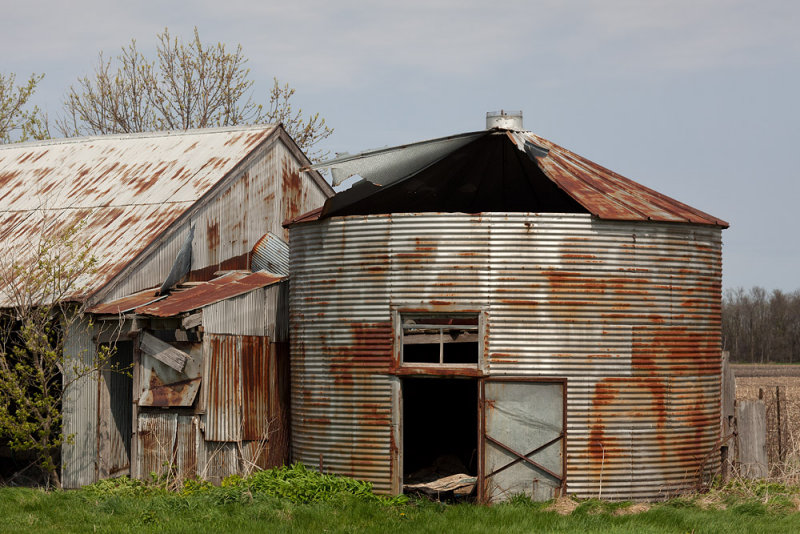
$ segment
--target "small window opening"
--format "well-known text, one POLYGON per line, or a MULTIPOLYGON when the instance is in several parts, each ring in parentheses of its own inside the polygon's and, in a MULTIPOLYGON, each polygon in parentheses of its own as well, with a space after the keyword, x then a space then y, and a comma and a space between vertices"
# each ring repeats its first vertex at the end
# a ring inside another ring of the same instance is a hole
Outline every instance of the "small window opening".
POLYGON ((479 360, 479 316, 475 314, 402 314, 402 363, 427 364, 477 365, 479 360))

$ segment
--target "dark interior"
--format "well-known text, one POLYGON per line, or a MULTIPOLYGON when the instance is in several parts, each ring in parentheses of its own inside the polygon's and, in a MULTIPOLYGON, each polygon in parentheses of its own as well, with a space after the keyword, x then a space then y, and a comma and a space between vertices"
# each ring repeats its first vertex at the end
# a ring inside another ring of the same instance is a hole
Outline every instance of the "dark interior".
POLYGON ((123 458, 115 458, 113 463, 118 465, 112 465, 112 475, 114 469, 123 469, 130 466, 130 454, 132 427, 132 388, 131 367, 133 359, 133 341, 117 341, 115 350, 108 363, 108 369, 106 373, 106 386, 109 390, 111 414, 113 426, 117 438, 124 449, 124 454, 127 460, 127 466, 123 458))
POLYGON ((403 451, 404 483, 429 480, 460 473, 477 475, 477 455, 478 389, 476 380, 459 378, 405 378, 402 383, 403 399, 403 451))
POLYGON ((461 212, 465 213, 498 212, 587 213, 586 209, 561 189, 543 173, 534 160, 516 147, 504 131, 481 137, 415 174, 390 185, 379 186, 363 181, 327 200, 321 217, 408 212, 461 212))

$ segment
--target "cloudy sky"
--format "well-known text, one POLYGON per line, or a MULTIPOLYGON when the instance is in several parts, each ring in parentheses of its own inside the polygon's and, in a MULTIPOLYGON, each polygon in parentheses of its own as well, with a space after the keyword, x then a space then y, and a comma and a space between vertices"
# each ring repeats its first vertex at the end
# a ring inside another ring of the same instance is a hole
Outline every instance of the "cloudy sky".
POLYGON ((728 0, 438 1, 366 2, 346 1, 147 1, 84 0, 40 2, 6 2, 0 22, 0 71, 24 77, 33 72, 47 74, 34 100, 53 117, 59 115, 64 92, 75 79, 92 71, 100 49, 112 56, 133 38, 145 53, 154 49, 155 35, 168 26, 173 35, 189 37, 195 25, 204 41, 243 45, 256 85, 255 98, 266 94, 274 76, 296 87, 295 103, 307 111, 319 111, 336 131, 322 148, 336 152, 351 152, 484 128, 485 111, 522 108, 526 128, 637 181, 731 222, 731 229, 724 231, 724 286, 794 290, 800 288, 800 238, 798 231, 800 112, 800 2, 792 0, 728 0))

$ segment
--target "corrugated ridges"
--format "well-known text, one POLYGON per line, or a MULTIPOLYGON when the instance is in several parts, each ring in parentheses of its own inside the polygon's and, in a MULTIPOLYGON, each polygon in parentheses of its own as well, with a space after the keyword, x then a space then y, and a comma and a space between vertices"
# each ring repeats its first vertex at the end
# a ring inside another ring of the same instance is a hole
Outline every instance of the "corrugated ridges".
POLYGON ((720 227, 709 226, 599 221, 588 215, 485 214, 470 215, 440 213, 342 217, 291 228, 292 441, 294 458, 316 466, 322 453, 326 469, 372 480, 381 492, 392 489, 392 443, 391 306, 411 302, 487 307, 485 355, 490 375, 567 377, 568 381, 568 489, 577 495, 616 498, 656 498, 666 493, 691 488, 700 473, 714 468, 718 458, 709 455, 717 440, 719 415, 721 248, 720 227))

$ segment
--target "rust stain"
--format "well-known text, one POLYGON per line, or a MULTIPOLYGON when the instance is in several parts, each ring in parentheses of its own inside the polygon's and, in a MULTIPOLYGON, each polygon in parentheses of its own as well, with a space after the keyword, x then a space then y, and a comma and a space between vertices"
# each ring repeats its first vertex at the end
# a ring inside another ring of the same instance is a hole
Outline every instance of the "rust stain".
POLYGON ((208 251, 212 253, 212 257, 217 256, 219 251, 218 250, 220 242, 220 237, 219 222, 217 221, 207 223, 207 241, 208 251))

